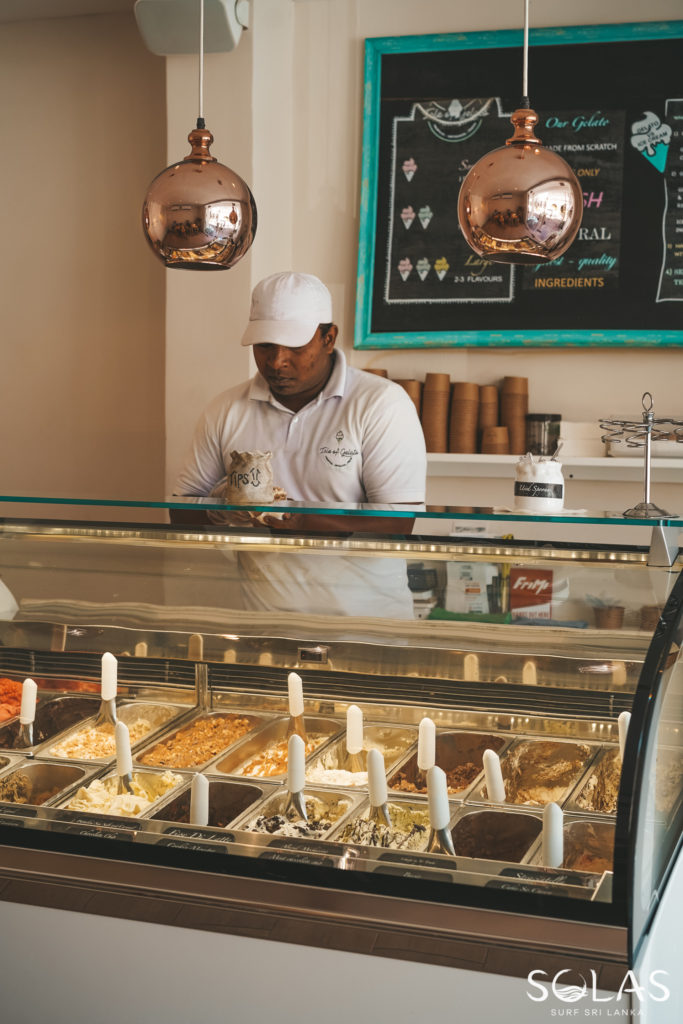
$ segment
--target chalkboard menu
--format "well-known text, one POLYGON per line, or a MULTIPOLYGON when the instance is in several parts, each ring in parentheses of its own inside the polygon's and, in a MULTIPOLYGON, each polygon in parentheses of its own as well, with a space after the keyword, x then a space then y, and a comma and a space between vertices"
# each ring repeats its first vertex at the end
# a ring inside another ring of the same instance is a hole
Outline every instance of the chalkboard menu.
POLYGON ((683 21, 538 30, 530 32, 529 77, 531 104, 540 117, 535 131, 545 146, 558 152, 571 166, 584 189, 583 221, 573 245, 557 260, 534 267, 489 262, 471 251, 459 228, 456 209, 460 185, 473 164, 512 136, 510 116, 521 100, 522 32, 366 39, 364 141, 355 347, 360 348, 580 345, 683 346, 683 21))

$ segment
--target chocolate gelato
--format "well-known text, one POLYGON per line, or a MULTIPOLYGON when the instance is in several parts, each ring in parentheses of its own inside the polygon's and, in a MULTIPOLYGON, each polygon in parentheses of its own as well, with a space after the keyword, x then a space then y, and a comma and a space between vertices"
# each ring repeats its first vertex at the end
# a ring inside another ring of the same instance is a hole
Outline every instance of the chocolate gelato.
POLYGON ((457 822, 452 831, 455 854, 462 856, 519 863, 540 833, 542 828, 541 820, 529 814, 500 811, 481 811, 467 814, 457 822))

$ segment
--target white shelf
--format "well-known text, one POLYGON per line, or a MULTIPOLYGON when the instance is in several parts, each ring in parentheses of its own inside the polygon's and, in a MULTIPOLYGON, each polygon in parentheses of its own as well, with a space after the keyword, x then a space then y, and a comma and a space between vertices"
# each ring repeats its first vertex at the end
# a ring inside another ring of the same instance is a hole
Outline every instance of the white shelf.
MULTIPOLYGON (((519 455, 504 455, 428 453, 428 477, 511 478, 519 455)), ((644 458, 612 457, 603 456, 586 458, 570 457, 561 459, 565 479, 609 481, 642 481, 644 477, 644 458)), ((651 460, 651 478, 653 482, 666 483, 683 483, 683 458, 656 458, 651 460)))

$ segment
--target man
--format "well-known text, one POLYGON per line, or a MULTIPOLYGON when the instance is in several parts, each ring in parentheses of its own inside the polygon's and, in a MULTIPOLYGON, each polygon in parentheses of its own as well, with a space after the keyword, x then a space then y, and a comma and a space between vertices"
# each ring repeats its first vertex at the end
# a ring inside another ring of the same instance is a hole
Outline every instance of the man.
MULTIPOLYGON (((190 455, 178 479, 175 494, 189 496, 209 496, 229 470, 232 451, 272 451, 273 480, 291 500, 352 505, 359 503, 421 504, 425 497, 426 457, 424 438, 414 405, 399 385, 347 365, 343 352, 335 347, 338 330, 333 322, 331 295, 320 280, 311 275, 289 272, 270 275, 254 287, 249 321, 241 345, 252 346, 258 373, 251 379, 218 395, 205 410, 195 430, 190 455)), ((262 520, 272 531, 409 533, 413 523, 411 518, 363 517, 285 513, 284 519, 265 515, 262 520)), ((366 559, 360 575, 366 587, 368 572, 375 581, 387 570, 386 586, 396 586, 398 571, 405 582, 405 563, 401 561, 366 559)), ((406 583, 400 602, 406 615, 409 596, 406 583)), ((188 521, 186 513, 174 512, 173 521, 188 521)), ((266 575, 261 565, 257 574, 262 581, 266 575)), ((320 559, 315 564, 318 570, 324 568, 320 559)))
POLYGON ((259 373, 252 379, 218 395, 207 407, 197 426, 189 458, 178 479, 175 494, 207 496, 230 468, 230 451, 271 450, 274 480, 292 500, 346 503, 423 503, 425 498, 426 457, 424 439, 414 405, 399 384, 348 366, 342 351, 335 348, 338 327, 333 323, 330 292, 315 276, 288 272, 272 275, 254 287, 249 321, 241 345, 252 346, 259 373))

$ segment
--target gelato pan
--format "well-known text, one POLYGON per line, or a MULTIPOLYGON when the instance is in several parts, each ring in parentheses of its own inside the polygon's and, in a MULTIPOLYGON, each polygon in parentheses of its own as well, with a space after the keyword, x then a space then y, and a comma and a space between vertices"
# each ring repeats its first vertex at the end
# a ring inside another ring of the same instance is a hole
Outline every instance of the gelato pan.
POLYGON ((69 810, 125 816, 139 816, 155 802, 183 781, 183 777, 167 770, 164 774, 148 772, 134 772, 132 778, 133 793, 118 793, 119 778, 115 775, 93 780, 87 787, 80 787, 64 806, 69 810))
MULTIPOLYGON (((506 742, 505 737, 476 733, 458 732, 456 733, 441 733, 436 736, 435 763, 446 773, 448 794, 456 794, 465 790, 483 770, 483 753, 487 748, 499 752, 506 742)), ((427 794, 426 774, 417 767, 417 752, 389 778, 389 788, 400 791, 427 794)))
POLYGON ((519 863, 542 831, 542 823, 540 818, 520 812, 504 811, 476 811, 467 813, 457 822, 452 830, 454 849, 456 855, 482 859, 504 861, 519 863))
MULTIPOLYGON (((224 828, 246 811, 250 805, 261 799, 263 794, 261 787, 214 779, 209 781, 209 809, 208 826, 216 828, 224 828)), ((150 818, 169 822, 190 824, 191 789, 188 787, 172 798, 152 814, 150 818)))
POLYGON ((583 785, 576 797, 575 803, 581 810, 611 814, 616 814, 622 764, 619 749, 613 749, 604 754, 583 785))
MULTIPOLYGON (((562 803, 569 789, 579 778, 591 754, 589 745, 546 740, 540 741, 529 740, 515 744, 501 760, 501 769, 505 783, 506 803, 542 805, 552 802, 562 803)), ((485 784, 481 789, 484 799, 489 798, 485 784)))
POLYGON ((262 720, 251 715, 229 714, 213 714, 199 717, 182 729, 158 743, 140 755, 137 759, 141 764, 177 768, 196 769, 208 762, 253 729, 262 723, 262 720))
POLYGON ((5 677, 0 677, 0 721, 5 721, 19 714, 21 705, 22 691, 22 683, 5 677))
POLYGON ((415 731, 409 728, 390 728, 382 726, 366 726, 363 735, 363 748, 359 755, 363 770, 355 772, 350 771, 345 737, 335 742, 310 763, 306 771, 306 779, 308 783, 341 786, 366 786, 368 781, 367 770, 367 754, 370 749, 378 749, 382 754, 387 768, 394 764, 405 752, 415 739, 415 731))
MULTIPOLYGON (((227 774, 240 775, 257 778, 267 778, 285 775, 287 771, 288 731, 289 720, 284 718, 271 723, 252 737, 247 737, 233 750, 217 763, 214 770, 227 774)), ((307 758, 341 729, 339 723, 333 720, 306 716, 304 720, 308 739, 305 750, 307 758)))
POLYGON ((288 795, 283 792, 265 803, 259 814, 238 825, 239 829, 291 838, 318 839, 324 838, 331 828, 337 822, 348 812, 352 805, 351 799, 333 794, 323 795, 307 794, 305 798, 308 821, 285 814, 288 795))
MULTIPOLYGON (((39 744, 94 714, 99 706, 98 698, 78 697, 58 697, 38 704, 33 725, 33 736, 34 746, 39 744)), ((10 749, 14 747, 20 732, 20 723, 18 719, 0 728, 0 747, 10 749)))
POLYGON ((62 764, 34 763, 26 764, 0 778, 0 800, 13 803, 37 805, 42 805, 59 793, 83 779, 86 770, 82 767, 62 764))
POLYGON ((613 858, 615 831, 614 825, 606 822, 587 822, 572 822, 564 825, 564 858, 562 866, 568 869, 598 873, 613 869, 613 858))
POLYGON ((426 807, 406 802, 389 802, 387 806, 392 824, 391 828, 368 818, 369 808, 365 815, 354 818, 347 822, 338 838, 343 842, 360 845, 402 850, 423 851, 427 849, 430 833, 429 813, 426 807))
MULTIPOLYGON (((60 741, 49 748, 46 752, 49 756, 82 760, 108 759, 115 756, 114 726, 109 723, 96 724, 93 719, 80 728, 68 734, 60 741)), ((131 746, 170 719, 174 713, 173 708, 162 705, 140 703, 123 705, 117 708, 117 718, 126 724, 129 730, 131 746)))

